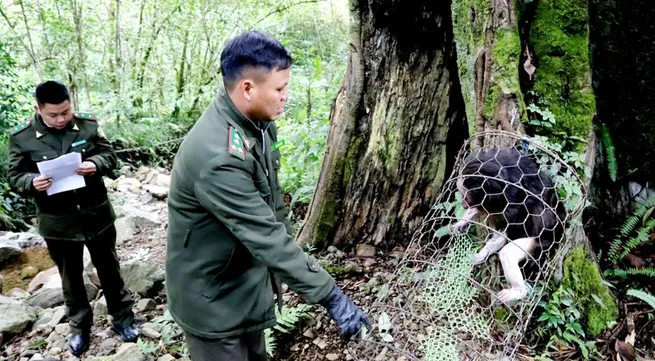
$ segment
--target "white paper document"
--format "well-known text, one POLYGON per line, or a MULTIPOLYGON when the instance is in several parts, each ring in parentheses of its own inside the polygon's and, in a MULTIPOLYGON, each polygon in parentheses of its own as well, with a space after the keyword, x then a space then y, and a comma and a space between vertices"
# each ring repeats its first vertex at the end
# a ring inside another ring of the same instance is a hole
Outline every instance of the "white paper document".
POLYGON ((72 152, 54 159, 37 163, 38 169, 41 175, 51 176, 52 186, 47 190, 47 194, 50 195, 76 189, 81 188, 86 186, 85 180, 83 176, 77 174, 76 171, 81 165, 81 154, 76 152, 72 152))

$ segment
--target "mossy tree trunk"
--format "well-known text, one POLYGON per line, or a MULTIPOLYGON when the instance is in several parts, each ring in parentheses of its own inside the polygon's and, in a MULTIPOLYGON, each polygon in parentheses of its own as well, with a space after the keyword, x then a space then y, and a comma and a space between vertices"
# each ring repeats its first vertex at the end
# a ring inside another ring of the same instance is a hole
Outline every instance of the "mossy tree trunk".
MULTIPOLYGON (((454 33, 456 42, 458 65, 462 91, 464 97, 470 134, 487 130, 495 129, 513 132, 518 131, 522 132, 522 122, 527 119, 525 104, 520 82, 521 40, 519 34, 519 27, 517 9, 513 0, 454 0, 452 8, 454 33)), ((487 140, 480 138, 477 146, 482 147, 487 140)))
POLYGON ((458 84, 452 30, 450 1, 417 0, 409 1, 371 0, 353 1, 351 5, 351 49, 344 81, 332 110, 327 149, 319 182, 305 221, 298 235, 298 242, 321 248, 331 244, 344 249, 357 243, 371 244, 389 250, 396 244, 408 242, 437 196, 445 177, 466 134, 463 104, 458 84))

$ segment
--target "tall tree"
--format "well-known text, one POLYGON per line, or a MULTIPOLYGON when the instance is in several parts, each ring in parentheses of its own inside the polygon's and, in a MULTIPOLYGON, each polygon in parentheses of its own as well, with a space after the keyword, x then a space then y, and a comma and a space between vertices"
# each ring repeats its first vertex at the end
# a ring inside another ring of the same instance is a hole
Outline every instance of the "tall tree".
POLYGON ((330 243, 344 248, 360 242, 391 248, 395 243, 409 240, 436 197, 465 135, 464 108, 458 84, 452 29, 450 1, 417 0, 412 1, 369 0, 365 1, 352 0, 350 4, 351 20, 348 68, 332 111, 327 148, 320 179, 305 222, 299 232, 298 242, 323 247, 330 243))

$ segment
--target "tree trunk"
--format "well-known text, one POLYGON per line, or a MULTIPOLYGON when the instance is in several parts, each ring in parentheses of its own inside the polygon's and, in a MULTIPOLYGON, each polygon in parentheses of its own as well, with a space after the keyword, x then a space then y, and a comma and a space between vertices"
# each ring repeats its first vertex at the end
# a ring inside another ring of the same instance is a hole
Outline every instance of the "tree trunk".
POLYGON ((82 3, 75 0, 72 3, 73 16, 75 28, 75 39, 77 47, 77 67, 76 77, 80 78, 78 74, 82 74, 81 78, 83 82, 82 86, 84 87, 87 104, 90 104, 91 100, 86 71, 85 66, 85 55, 83 41, 83 18, 82 3))
POLYGON ((463 104, 458 84, 451 20, 450 1, 421 0, 398 2, 382 0, 354 1, 350 2, 351 18, 350 56, 343 83, 332 110, 326 153, 319 182, 305 222, 299 232, 298 241, 301 245, 308 244, 321 248, 331 244, 343 248, 359 243, 376 245, 389 250, 395 245, 408 242, 438 195, 446 174, 452 167, 456 153, 466 134, 463 104))
MULTIPOLYGON (((453 0, 453 24, 456 43, 459 73, 469 126, 470 134, 487 130, 502 130, 511 132, 522 131, 521 123, 527 119, 523 93, 522 94, 519 72, 522 46, 519 34, 518 16, 514 0, 453 0)), ((476 145, 480 147, 492 140, 480 137, 476 145)))
MULTIPOLYGON (((178 101, 182 98, 185 86, 185 68, 187 60, 186 59, 189 34, 188 30, 185 31, 182 53, 178 75, 177 90, 177 96, 176 98, 178 101)), ((179 102, 175 106, 172 115, 173 117, 177 117, 180 110, 179 106, 179 102)))

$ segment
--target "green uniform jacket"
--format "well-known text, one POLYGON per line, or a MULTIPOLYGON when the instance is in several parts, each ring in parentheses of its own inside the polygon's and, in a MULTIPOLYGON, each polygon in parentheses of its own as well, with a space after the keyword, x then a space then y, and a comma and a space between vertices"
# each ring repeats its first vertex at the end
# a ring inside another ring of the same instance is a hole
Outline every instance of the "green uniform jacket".
POLYGON ((40 116, 36 115, 29 121, 12 129, 8 149, 9 160, 8 175, 11 186, 25 197, 34 197, 37 209, 38 230, 41 236, 50 239, 83 241, 96 235, 111 225, 115 219, 114 211, 107 197, 107 193, 102 176, 111 172, 116 166, 116 156, 108 140, 98 133, 98 124, 92 114, 76 113, 66 129, 58 132, 52 130, 46 126, 40 116), (71 152, 81 152, 82 161, 90 161, 96 165, 97 170, 94 175, 85 177, 86 187, 48 196, 46 191, 38 192, 33 188, 32 179, 40 175, 36 164, 41 161, 52 159, 71 152))
POLYGON ((311 304, 317 303, 331 291, 335 284, 331 276, 295 244, 283 222, 285 210, 277 173, 280 166, 280 151, 271 149, 276 140, 276 126, 272 123, 264 124, 264 131, 237 110, 225 90, 221 90, 220 94, 209 106, 182 143, 174 161, 170 191, 168 199, 169 219, 166 264, 166 283, 169 310, 176 321, 186 332, 205 338, 225 338, 270 327, 275 324, 274 288, 278 290, 277 276, 311 304))

